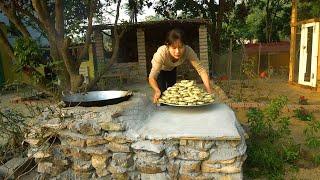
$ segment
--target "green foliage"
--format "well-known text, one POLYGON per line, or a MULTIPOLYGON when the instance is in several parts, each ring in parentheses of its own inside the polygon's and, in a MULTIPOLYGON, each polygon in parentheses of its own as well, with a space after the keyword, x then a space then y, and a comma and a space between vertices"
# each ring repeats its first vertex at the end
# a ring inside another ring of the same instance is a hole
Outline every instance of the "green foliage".
POLYGON ((29 38, 25 38, 22 37, 18 38, 17 38, 14 45, 14 54, 18 63, 17 62, 18 68, 19 72, 20 71, 26 66, 35 68, 40 66, 39 65, 41 64, 42 52, 36 41, 29 38))
POLYGON ((245 59, 241 65, 241 67, 242 73, 247 77, 245 78, 251 79, 255 79, 257 76, 255 71, 256 67, 255 69, 256 63, 255 65, 256 60, 255 57, 251 57, 246 60, 245 59))
POLYGON ((285 165, 294 163, 300 156, 300 145, 294 143, 290 136, 290 128, 289 130, 290 121, 289 117, 283 116, 282 115, 281 111, 287 103, 287 98, 282 96, 273 100, 272 100, 268 106, 263 110, 255 108, 250 109, 247 113, 248 120, 250 131, 250 138, 247 143, 248 147, 247 153, 248 155, 245 166, 245 173, 252 178, 255 178, 261 176, 266 176, 270 179, 283 179, 285 165))
POLYGON ((316 165, 320 165, 320 154, 317 154, 314 158, 314 162, 316 165))
MULTIPOLYGON (((66 35, 72 39, 72 42, 79 43, 84 42, 84 36, 86 28, 87 27, 83 26, 87 24, 88 12, 89 12, 88 5, 91 1, 91 0, 80 1, 76 0, 67 0, 69 1, 64 1, 64 11, 65 25, 65 29, 66 35)), ((101 22, 105 21, 103 14, 103 5, 109 6, 113 3, 111 1, 107 1, 103 3, 99 0, 97 0, 95 4, 95 10, 94 17, 96 21, 101 22)), ((54 12, 53 9, 52 12, 54 12)))
POLYGON ((302 107, 298 109, 296 109, 294 111, 294 116, 300 120, 305 121, 312 121, 313 117, 312 113, 310 113, 305 109, 302 107))
POLYGON ((310 148, 315 148, 313 149, 320 148, 320 138, 319 134, 320 130, 320 121, 313 119, 308 123, 308 124, 306 128, 304 129, 304 133, 306 137, 306 145, 310 148))
POLYGON ((306 137, 306 144, 309 148, 317 150, 317 152, 314 156, 313 159, 313 163, 316 165, 320 165, 320 137, 319 133, 320 131, 320 121, 318 120, 312 119, 308 124, 306 128, 304 129, 304 133, 306 137))
POLYGON ((248 148, 247 151, 248 157, 245 163, 245 169, 244 167, 245 174, 252 178, 256 178, 262 176, 266 176, 273 179, 278 179, 281 177, 284 172, 284 162, 279 156, 278 149, 277 147, 276 149, 274 144, 268 141, 259 141, 252 143, 248 144, 248 148))
POLYGON ((290 21, 291 5, 291 1, 287 0, 258 0, 254 3, 249 3, 250 12, 246 20, 247 25, 250 33, 252 35, 261 42, 271 42, 278 41, 282 39, 288 38, 290 34, 290 21))
POLYGON ((126 14, 130 16, 130 22, 133 23, 137 23, 137 15, 140 14, 140 16, 143 12, 144 0, 128 0, 128 1, 125 5, 126 14))
POLYGON ((251 108, 253 109, 249 109, 249 111, 247 113, 248 120, 250 127, 252 135, 253 134, 258 134, 262 132, 265 128, 266 127, 266 123, 264 121, 264 115, 262 111, 256 108, 251 108))
POLYGON ((21 37, 16 39, 14 46, 14 54, 17 60, 16 69, 17 72, 23 72, 27 74, 31 79, 34 84, 38 84, 44 77, 44 72, 39 71, 38 67, 44 69, 45 65, 49 66, 49 62, 43 62, 42 59, 43 54, 42 51, 36 41, 32 39, 28 38, 21 37))
MULTIPOLYGON (((289 38, 290 34, 291 0, 253 0, 251 1, 243 1, 240 3, 234 3, 237 1, 222 1, 225 5, 223 8, 221 38, 220 36, 221 46, 221 52, 222 52, 228 49, 230 36, 237 43, 234 43, 235 48, 244 40, 251 40, 258 39, 259 42, 272 42, 284 40, 289 38)), ((186 18, 197 18, 202 17, 210 19, 216 26, 217 18, 218 20, 219 5, 216 1, 204 1, 182 0, 172 0, 168 1, 160 0, 153 6, 157 14, 169 19, 175 19, 179 17, 186 18), (181 15, 179 15, 178 11, 182 11, 181 15)), ((298 15, 300 20, 310 18, 320 18, 320 0, 301 0, 299 2, 298 15)), ((213 26, 213 30, 218 27, 213 26)))
POLYGON ((293 164, 300 156, 300 152, 301 146, 298 144, 294 144, 292 139, 286 144, 282 144, 282 155, 283 159, 285 162, 293 164))
POLYGON ((314 18, 320 18, 320 0, 302 0, 298 1, 298 19, 300 20, 304 20, 314 18))

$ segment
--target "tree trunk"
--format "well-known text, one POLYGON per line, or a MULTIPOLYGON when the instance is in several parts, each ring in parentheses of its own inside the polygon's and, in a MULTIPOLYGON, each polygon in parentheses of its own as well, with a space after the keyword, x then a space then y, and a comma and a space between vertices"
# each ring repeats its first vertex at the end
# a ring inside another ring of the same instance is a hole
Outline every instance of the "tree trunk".
POLYGON ((295 80, 294 76, 295 72, 296 54, 296 48, 297 24, 297 0, 292 0, 292 4, 291 19, 291 30, 290 47, 290 54, 289 71, 289 82, 291 82, 291 83, 295 80))
MULTIPOLYGON (((30 37, 30 35, 19 16, 21 15, 26 16, 35 21, 44 32, 46 32, 50 47, 50 55, 54 62, 61 63, 64 65, 59 64, 55 65, 63 67, 55 70, 61 82, 62 87, 73 92, 77 92, 82 85, 84 79, 82 75, 79 74, 79 68, 82 60, 87 54, 89 46, 91 42, 91 37, 93 29, 92 24, 97 0, 91 0, 88 8, 88 26, 86 34, 85 44, 83 49, 80 53, 80 57, 74 57, 69 52, 70 40, 65 36, 63 7, 63 0, 55 0, 54 12, 50 12, 48 1, 38 0, 31 0, 33 12, 29 12, 18 4, 12 3, 10 7, 3 2, 0 2, 0 8, 24 36, 30 37)), ((118 52, 120 38, 121 38, 124 32, 123 30, 120 35, 116 31, 116 41, 114 51, 111 62, 107 65, 107 69, 115 62, 118 52)), ((12 59, 14 59, 14 54, 10 45, 6 37, 2 31, 0 31, 0 43, 5 44, 5 47, 12 59)), ((119 16, 119 12, 121 0, 117 0, 117 11, 115 23, 115 31, 117 28, 117 23, 119 16)), ((135 16, 133 20, 137 21, 137 16, 135 16)), ((44 88, 47 86, 41 86, 44 88)))
POLYGON ((69 49, 69 41, 67 38, 64 42, 62 38, 61 40, 60 38, 59 43, 59 52, 64 62, 65 66, 70 78, 70 91, 73 92, 77 92, 79 88, 82 84, 84 80, 83 76, 79 74, 79 69, 81 62, 80 60, 77 61, 73 59, 68 51, 69 49))
POLYGON ((214 45, 216 41, 215 33, 216 31, 216 20, 215 7, 216 5, 214 1, 206 1, 210 12, 209 16, 211 19, 212 24, 211 22, 210 34, 211 46, 210 45, 211 53, 211 68, 213 73, 217 71, 216 70, 217 59, 215 50, 214 45))
POLYGON ((219 0, 219 5, 217 17, 217 21, 216 34, 216 40, 214 48, 215 46, 215 52, 220 55, 220 47, 221 33, 223 17, 225 8, 225 0, 219 0))
MULTIPOLYGON (((215 66, 220 60, 220 39, 222 26, 222 22, 224 10, 225 0, 219 0, 218 12, 216 16, 214 11, 212 15, 213 18, 212 19, 213 24, 212 33, 211 40, 212 38, 213 54, 212 71, 214 71, 215 66)), ((214 2, 215 1, 211 2, 214 3, 214 2)))
POLYGON ((117 5, 116 16, 114 24, 113 32, 115 41, 114 42, 113 53, 111 58, 108 64, 103 68, 102 73, 98 76, 97 76, 86 86, 81 89, 87 90, 91 90, 94 87, 104 74, 106 74, 110 67, 115 63, 116 59, 117 59, 120 42, 120 40, 125 32, 125 29, 123 29, 119 35, 118 31, 117 24, 119 17, 119 12, 120 8, 121 0, 118 0, 117 5))
MULTIPOLYGON (((103 72, 98 76, 93 79, 95 80, 93 80, 84 88, 87 90, 91 90, 97 83, 101 78, 102 76, 106 74, 111 67, 115 62, 117 59, 119 49, 120 41, 120 40, 123 35, 124 31, 122 31, 120 35, 118 35, 120 36, 115 38, 115 42, 113 50, 113 53, 111 58, 109 62, 103 69, 101 72, 103 72)), ((116 31, 115 33, 117 33, 116 31)))
POLYGON ((59 84, 61 92, 62 91, 70 91, 71 89, 70 83, 71 84, 70 80, 70 76, 65 66, 60 66, 63 65, 63 61, 58 51, 58 48, 55 46, 51 46, 50 49, 50 55, 53 60, 56 64, 54 67, 55 71, 56 75, 57 74, 59 81, 60 79, 60 84, 59 84))

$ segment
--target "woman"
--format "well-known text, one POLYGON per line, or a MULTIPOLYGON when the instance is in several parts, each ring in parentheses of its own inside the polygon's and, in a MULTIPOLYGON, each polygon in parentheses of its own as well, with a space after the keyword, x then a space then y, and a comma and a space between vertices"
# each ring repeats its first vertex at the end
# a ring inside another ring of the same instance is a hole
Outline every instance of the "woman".
POLYGON ((159 47, 156 53, 155 53, 151 62, 152 64, 152 68, 149 75, 149 83, 154 91, 153 102, 156 103, 160 97, 162 92, 166 90, 169 87, 173 86, 176 82, 176 67, 180 65, 186 61, 189 61, 196 70, 200 76, 204 84, 206 91, 211 94, 212 90, 209 77, 206 71, 200 62, 196 54, 191 47, 185 44, 183 33, 180 29, 174 29, 169 31, 166 38, 165 45, 159 47))

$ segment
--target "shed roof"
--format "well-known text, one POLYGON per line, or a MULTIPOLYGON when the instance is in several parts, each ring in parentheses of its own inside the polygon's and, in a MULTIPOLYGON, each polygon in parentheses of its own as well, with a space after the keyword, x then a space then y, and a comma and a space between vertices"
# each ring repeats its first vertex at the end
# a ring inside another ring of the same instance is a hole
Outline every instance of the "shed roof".
MULTIPOLYGON (((177 25, 181 24, 200 25, 207 25, 211 24, 211 21, 207 19, 199 18, 195 18, 197 19, 184 19, 168 20, 152 21, 148 21, 140 22, 133 24, 129 24, 129 26, 142 28, 147 27, 155 26, 160 25, 177 25)), ((95 30, 100 30, 109 29, 114 27, 114 24, 101 24, 97 25, 94 25, 93 28, 95 30)), ((125 25, 125 23, 121 23, 120 26, 125 25)))
POLYGON ((307 23, 320 22, 320 18, 312 18, 314 19, 309 19, 300 21, 296 24, 298 25, 307 24, 307 23))
POLYGON ((253 43, 247 44, 245 46, 247 54, 248 53, 258 53, 260 48, 260 53, 278 53, 289 52, 290 50, 290 42, 286 41, 282 41, 282 42, 263 43, 259 43, 251 44, 253 43))

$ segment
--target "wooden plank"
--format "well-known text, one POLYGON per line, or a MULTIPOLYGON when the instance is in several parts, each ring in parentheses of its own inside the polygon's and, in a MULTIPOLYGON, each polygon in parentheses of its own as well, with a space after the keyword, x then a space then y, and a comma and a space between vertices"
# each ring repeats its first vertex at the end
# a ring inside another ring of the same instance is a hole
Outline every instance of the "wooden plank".
POLYGON ((300 25, 309 23, 320 22, 320 18, 312 18, 314 19, 310 19, 297 22, 296 25, 300 25))

